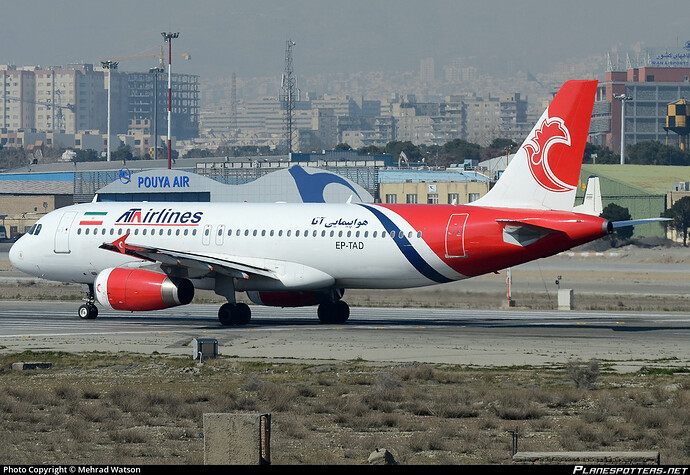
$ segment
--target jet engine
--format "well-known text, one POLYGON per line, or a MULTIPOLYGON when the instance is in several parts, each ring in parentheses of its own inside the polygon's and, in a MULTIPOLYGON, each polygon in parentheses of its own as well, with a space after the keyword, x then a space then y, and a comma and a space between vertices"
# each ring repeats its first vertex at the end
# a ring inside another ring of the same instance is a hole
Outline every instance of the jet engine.
POLYGON ((170 277, 160 273, 140 269, 111 268, 101 271, 95 279, 94 288, 98 301, 104 306, 119 310, 138 311, 157 310, 187 304, 191 302, 194 296, 194 287, 190 280, 170 277))

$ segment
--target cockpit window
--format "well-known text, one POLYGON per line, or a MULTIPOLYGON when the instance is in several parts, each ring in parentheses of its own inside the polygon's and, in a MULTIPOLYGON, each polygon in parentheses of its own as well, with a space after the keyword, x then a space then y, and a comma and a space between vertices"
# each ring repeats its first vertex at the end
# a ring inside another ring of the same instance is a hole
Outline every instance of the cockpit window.
POLYGON ((42 226, 42 224, 35 224, 29 229, 28 234, 33 235, 37 235, 40 233, 42 226))

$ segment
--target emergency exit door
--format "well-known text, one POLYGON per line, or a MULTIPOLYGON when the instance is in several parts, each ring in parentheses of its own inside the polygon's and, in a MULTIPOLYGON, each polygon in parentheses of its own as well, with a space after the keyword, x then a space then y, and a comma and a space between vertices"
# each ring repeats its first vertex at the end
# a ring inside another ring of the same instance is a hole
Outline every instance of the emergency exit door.
POLYGON ((466 257, 464 241, 465 227, 468 217, 468 213, 463 213, 461 214, 453 214, 449 219, 446 231, 446 237, 445 241, 447 258, 459 258, 466 257))

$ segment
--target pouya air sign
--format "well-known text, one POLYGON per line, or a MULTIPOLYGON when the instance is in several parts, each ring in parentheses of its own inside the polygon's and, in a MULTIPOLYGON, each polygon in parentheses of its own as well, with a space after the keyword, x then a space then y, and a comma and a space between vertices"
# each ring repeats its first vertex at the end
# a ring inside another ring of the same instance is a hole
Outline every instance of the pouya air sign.
POLYGON ((137 187, 146 189, 155 188, 190 188, 189 176, 181 175, 170 176, 164 175, 160 176, 154 175, 152 176, 139 176, 137 179, 137 187))
POLYGON ((140 208, 131 208, 124 213, 115 221, 115 225, 166 225, 189 226, 194 226, 198 224, 202 218, 204 212, 198 211, 181 211, 171 208, 155 209, 151 208, 145 211, 140 208))

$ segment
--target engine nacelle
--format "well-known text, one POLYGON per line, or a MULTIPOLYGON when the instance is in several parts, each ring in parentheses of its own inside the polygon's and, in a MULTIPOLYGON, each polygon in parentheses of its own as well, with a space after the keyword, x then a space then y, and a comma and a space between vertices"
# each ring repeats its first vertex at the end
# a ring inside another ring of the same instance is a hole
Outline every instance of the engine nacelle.
POLYGON ((157 310, 187 304, 191 302, 194 296, 194 285, 187 279, 172 278, 160 273, 140 269, 108 268, 99 273, 95 280, 94 288, 97 299, 104 306, 118 310, 139 311, 157 310))
POLYGON ((252 302, 260 305, 280 307, 293 307, 312 306, 327 302, 339 301, 343 294, 343 290, 329 290, 327 291, 247 291, 247 295, 252 302))

